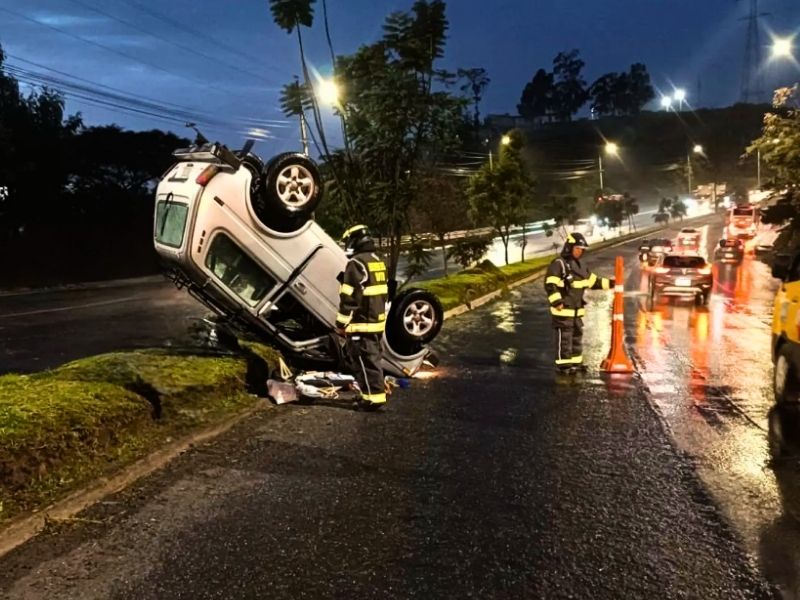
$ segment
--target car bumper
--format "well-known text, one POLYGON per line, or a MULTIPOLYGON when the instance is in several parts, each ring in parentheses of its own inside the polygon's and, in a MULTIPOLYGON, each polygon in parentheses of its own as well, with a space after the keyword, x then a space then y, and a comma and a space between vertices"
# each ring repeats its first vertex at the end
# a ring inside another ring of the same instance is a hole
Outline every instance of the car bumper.
POLYGON ((678 296, 703 294, 710 293, 713 286, 713 280, 709 279, 695 280, 694 278, 689 285, 678 285, 677 280, 659 280, 654 283, 654 290, 661 295, 671 295, 678 296))

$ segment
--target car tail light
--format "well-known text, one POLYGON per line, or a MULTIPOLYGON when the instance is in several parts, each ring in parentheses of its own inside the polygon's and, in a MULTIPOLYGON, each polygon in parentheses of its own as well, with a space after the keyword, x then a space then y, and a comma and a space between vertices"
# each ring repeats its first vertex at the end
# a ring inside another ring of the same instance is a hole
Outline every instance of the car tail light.
POLYGON ((196 183, 202 187, 205 187, 211 180, 220 170, 220 167, 217 165, 210 165, 206 167, 196 179, 196 183))
POLYGON ((666 267, 658 267, 654 269, 654 272, 660 274, 665 274, 670 272, 670 269, 666 267))
POLYGON ((710 275, 712 272, 712 268, 709 266, 697 270, 700 275, 710 275))

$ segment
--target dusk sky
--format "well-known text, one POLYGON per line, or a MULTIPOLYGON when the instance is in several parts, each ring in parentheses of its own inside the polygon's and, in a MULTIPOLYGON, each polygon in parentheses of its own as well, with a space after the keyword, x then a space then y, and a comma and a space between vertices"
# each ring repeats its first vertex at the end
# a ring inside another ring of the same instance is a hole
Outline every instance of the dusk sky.
MULTIPOLYGON (((274 138, 259 144, 262 152, 297 148, 297 126, 284 120, 278 107, 279 88, 300 72, 296 38, 277 28, 272 21, 267 0, 171 0, 0 0, 0 38, 10 65, 95 89, 99 83, 107 93, 128 95, 190 114, 213 136, 232 141, 240 139, 254 126, 267 129, 274 138)), ((627 69, 632 62, 645 62, 658 90, 671 91, 673 83, 686 88, 692 105, 713 106, 729 105, 738 99, 744 50, 748 1, 742 0, 453 0, 449 1, 450 37, 444 67, 486 67, 492 80, 482 107, 482 113, 514 113, 523 87, 538 67, 550 67, 553 55, 562 50, 579 48, 587 65, 585 76, 589 82, 605 72, 627 69)), ((386 14, 410 8, 412 0, 328 0, 336 53, 348 53, 378 37, 386 14)), ((132 129, 157 127, 181 132, 180 119, 171 115, 167 121, 151 115, 133 115, 117 107, 101 108, 85 99, 69 98, 68 111, 80 111, 89 125, 115 122, 132 129)), ((800 0, 763 0, 762 42, 766 56, 770 30, 783 36, 800 30, 800 0)), ((330 70, 318 2, 316 27, 304 32, 312 64, 323 73, 330 70)), ((800 70, 793 64, 765 68, 767 88, 800 80, 800 70)))

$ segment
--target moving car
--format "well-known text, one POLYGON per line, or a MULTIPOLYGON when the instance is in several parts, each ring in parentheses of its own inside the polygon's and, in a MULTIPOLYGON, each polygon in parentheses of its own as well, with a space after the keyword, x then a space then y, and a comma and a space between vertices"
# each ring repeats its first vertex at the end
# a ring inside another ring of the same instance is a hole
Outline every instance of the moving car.
MULTIPOLYGON (((341 340, 334 332, 339 303, 339 284, 337 277, 348 263, 344 250, 311 218, 322 197, 322 182, 316 164, 303 154, 281 153, 266 164, 250 152, 251 142, 236 154, 222 144, 209 144, 203 139, 195 146, 174 152, 177 162, 168 170, 157 187, 154 226, 154 246, 170 279, 217 313, 234 328, 254 334, 278 346, 288 356, 319 367, 335 369, 341 366, 341 340)), ((387 281, 391 303, 386 316, 384 355, 386 372, 399 376, 413 376, 427 360, 434 362, 428 346, 440 332, 444 313, 436 296, 422 289, 406 289, 393 296, 393 283, 387 281)))
POLYGON ((644 263, 647 262, 652 245, 654 240, 648 239, 647 240, 643 240, 638 249, 639 259, 640 263, 644 263))
POLYGON ((775 399, 778 404, 797 404, 800 400, 800 310, 800 254, 791 255, 781 254, 774 258, 772 269, 773 277, 780 279, 782 284, 774 299, 772 330, 772 357, 774 365, 773 385, 775 399))
POLYGON ((752 239, 756 236, 760 215, 759 211, 755 206, 748 204, 736 206, 730 209, 727 218, 727 237, 736 238, 747 240, 752 239))
POLYGON ((652 240, 652 244, 647 260, 648 266, 654 266, 660 257, 664 255, 672 252, 673 246, 671 241, 667 239, 659 239, 661 238, 652 240))
POLYGON ((649 283, 649 296, 654 302, 661 296, 693 296, 698 304, 707 304, 713 287, 713 278, 711 265, 700 255, 666 254, 661 257, 651 273, 649 283))
POLYGON ((745 252, 744 241, 737 239, 724 238, 720 240, 715 252, 714 258, 716 261, 726 263, 741 264, 744 258, 745 252))

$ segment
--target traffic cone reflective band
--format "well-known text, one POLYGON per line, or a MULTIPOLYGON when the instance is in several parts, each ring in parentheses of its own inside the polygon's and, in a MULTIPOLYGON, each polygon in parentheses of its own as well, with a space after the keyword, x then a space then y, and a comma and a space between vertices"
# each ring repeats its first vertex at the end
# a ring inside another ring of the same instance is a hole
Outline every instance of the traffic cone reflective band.
POLYGON ((613 306, 611 348, 608 356, 601 364, 601 371, 612 373, 633 373, 634 369, 632 362, 626 353, 624 343, 624 287, 622 283, 624 279, 624 265, 622 257, 617 257, 616 261, 615 278, 616 285, 613 306))

